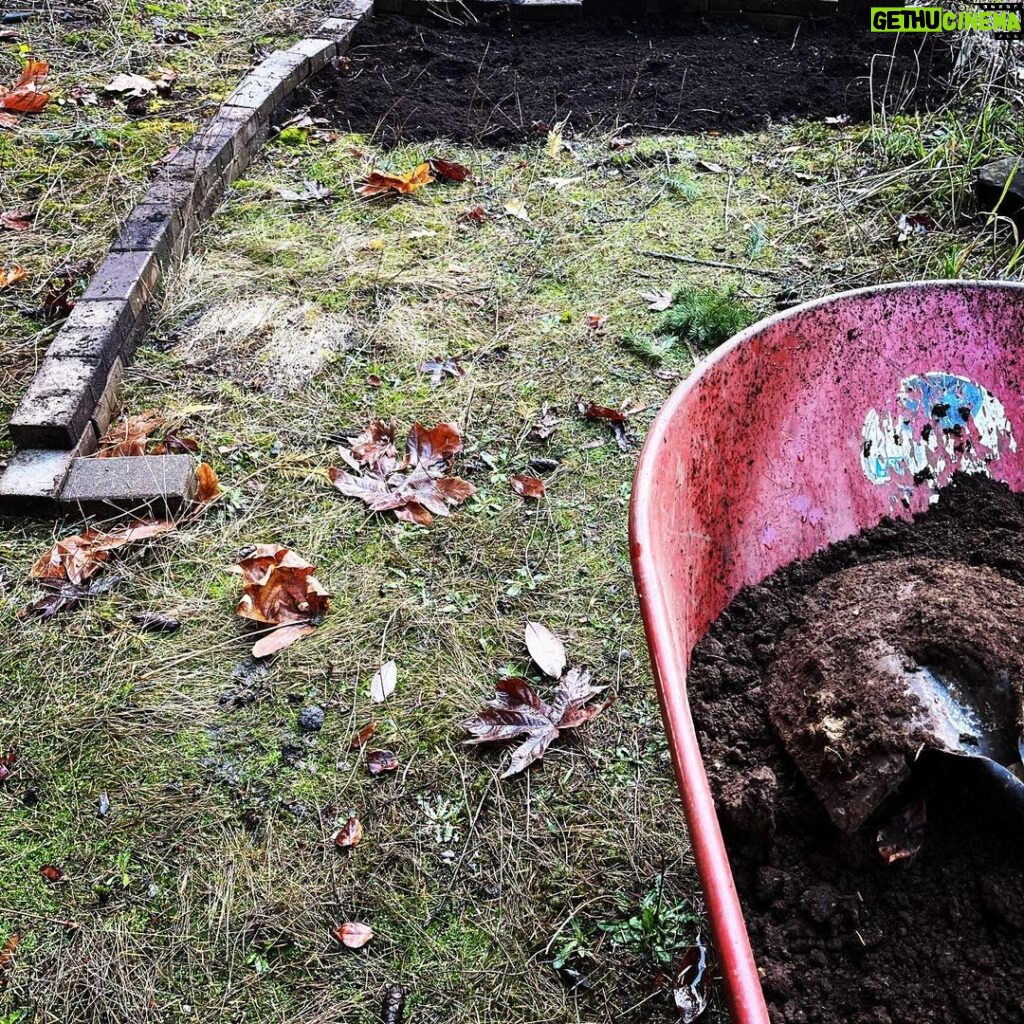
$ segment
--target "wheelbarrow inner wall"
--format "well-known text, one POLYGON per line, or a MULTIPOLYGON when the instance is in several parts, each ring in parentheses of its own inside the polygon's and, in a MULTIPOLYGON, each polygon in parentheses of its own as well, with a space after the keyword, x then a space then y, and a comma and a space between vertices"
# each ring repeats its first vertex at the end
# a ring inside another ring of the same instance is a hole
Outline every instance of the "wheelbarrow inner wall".
POLYGON ((1020 491, 1024 480, 1024 286, 999 283, 930 282, 849 292, 800 306, 753 326, 717 350, 674 392, 654 422, 638 466, 630 523, 633 564, 655 675, 698 870, 702 880, 734 1021, 768 1021, 686 700, 686 674, 694 646, 736 593, 781 567, 894 515, 907 518, 925 508, 957 463, 940 452, 930 455, 936 481, 915 477, 897 458, 889 473, 880 449, 879 435, 917 429, 907 411, 920 395, 913 382, 965 377, 970 394, 989 392, 1000 403, 1008 424, 993 426, 989 401, 983 431, 994 447, 975 446, 973 464, 1020 491), (866 438, 873 437, 875 450, 865 455, 866 438), (873 432, 865 429, 874 409, 873 432))

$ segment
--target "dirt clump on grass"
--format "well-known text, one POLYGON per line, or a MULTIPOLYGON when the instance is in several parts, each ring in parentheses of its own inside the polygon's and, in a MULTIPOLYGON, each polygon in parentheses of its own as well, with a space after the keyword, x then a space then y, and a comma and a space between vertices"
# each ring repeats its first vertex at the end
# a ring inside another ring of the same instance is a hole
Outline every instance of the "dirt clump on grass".
POLYGON ((923 754, 903 787, 862 827, 849 836, 835 826, 772 730, 765 699, 765 680, 784 648, 780 638, 806 611, 805 594, 837 573, 862 564, 910 557, 944 561, 958 567, 983 567, 1018 584, 1024 582, 1024 496, 982 477, 962 477, 943 491, 940 501, 912 523, 889 521, 784 569, 735 598, 696 650, 690 680, 691 703, 771 1017, 778 1024, 915 1024, 923 1020, 944 1024, 1019 1020, 1024 989, 1024 879, 1020 856, 1024 827, 972 771, 970 761, 923 754), (914 839, 892 863, 879 850, 880 838, 923 802, 914 839))
POLYGON ((493 18, 462 26, 436 21, 415 22, 398 17, 376 17, 360 28, 350 56, 316 80, 314 114, 345 130, 377 133, 386 144, 444 139, 508 145, 536 137, 563 121, 574 131, 736 131, 762 128, 774 122, 829 117, 864 121, 878 103, 924 109, 942 96, 941 82, 950 68, 948 45, 929 36, 924 46, 902 39, 879 58, 877 39, 869 33, 864 19, 801 23, 799 31, 767 32, 743 25, 694 19, 685 24, 648 21, 641 25, 586 18, 557 25, 493 18))

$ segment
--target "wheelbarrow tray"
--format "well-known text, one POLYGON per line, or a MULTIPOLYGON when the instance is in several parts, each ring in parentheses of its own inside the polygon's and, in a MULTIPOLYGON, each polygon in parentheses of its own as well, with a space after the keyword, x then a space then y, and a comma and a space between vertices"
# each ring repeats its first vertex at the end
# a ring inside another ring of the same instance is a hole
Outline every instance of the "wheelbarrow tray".
POLYGON ((932 281, 855 290, 800 305, 755 324, 717 349, 673 392, 654 421, 638 462, 630 514, 631 557, 657 690, 732 1019, 737 1024, 768 1024, 768 1015, 688 704, 687 675, 693 648, 733 597, 783 566, 875 525, 886 516, 908 518, 925 509, 954 469, 986 472, 1017 490, 1024 489, 1024 431, 1024 285, 1000 282, 932 281), (944 451, 914 420, 956 416, 961 393, 967 406, 976 397, 978 430, 966 452, 944 451), (934 399, 944 388, 956 394, 957 402, 934 399))

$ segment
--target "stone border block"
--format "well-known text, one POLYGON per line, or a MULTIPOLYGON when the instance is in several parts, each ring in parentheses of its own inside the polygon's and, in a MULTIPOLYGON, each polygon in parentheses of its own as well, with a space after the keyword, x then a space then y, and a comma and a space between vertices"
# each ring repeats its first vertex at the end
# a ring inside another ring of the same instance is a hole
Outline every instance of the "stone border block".
POLYGON ((84 516, 132 515, 171 518, 186 510, 196 491, 197 483, 192 458, 188 455, 163 455, 76 460, 72 466, 60 494, 60 503, 66 510, 84 516))
POLYGON ((119 412, 121 407, 118 394, 124 371, 124 364, 121 358, 116 358, 109 371, 91 419, 92 425, 98 437, 102 438, 119 412))
POLYGON ((103 370, 107 370, 121 354, 135 320, 130 303, 123 299, 78 302, 47 349, 46 359, 78 359, 86 362, 99 364, 103 370))
POLYGON ((306 57, 302 54, 286 51, 276 51, 254 68, 224 102, 224 106, 230 108, 240 108, 254 111, 261 120, 267 120, 283 98, 305 79, 306 57))
POLYGON ((306 38, 289 48, 288 53, 301 54, 309 63, 304 77, 309 77, 316 74, 326 66, 337 56, 338 48, 336 41, 330 38, 306 38))
POLYGON ((76 459, 93 454, 97 445, 97 436, 91 428, 83 434, 76 448, 64 450, 23 449, 15 453, 0 476, 0 515, 25 515, 54 516, 60 512, 59 495, 76 459))
POLYGON ((22 400, 11 417, 8 431, 17 448, 44 448, 69 450, 75 448, 88 427, 100 397, 107 373, 102 365, 77 358, 48 358, 42 362, 22 400))
POLYGON ((80 301, 86 303, 99 300, 118 300, 127 301, 134 317, 139 317, 154 295, 159 277, 159 265, 152 251, 144 250, 111 251, 103 259, 80 301))
POLYGON ((331 17, 324 21, 317 30, 317 36, 330 39, 336 43, 339 55, 346 52, 349 47, 353 33, 360 22, 346 18, 335 18, 331 17))
POLYGON ((357 21, 373 16, 374 0, 342 0, 338 7, 332 10, 330 16, 334 19, 343 19, 357 21))

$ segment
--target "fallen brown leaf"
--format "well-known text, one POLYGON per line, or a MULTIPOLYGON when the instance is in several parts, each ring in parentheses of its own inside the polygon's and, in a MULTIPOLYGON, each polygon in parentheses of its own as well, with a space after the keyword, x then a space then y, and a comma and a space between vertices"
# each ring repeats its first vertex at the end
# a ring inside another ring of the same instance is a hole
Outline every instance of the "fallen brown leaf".
POLYGON ((355 733, 350 742, 350 749, 358 749, 364 746, 372 737, 376 730, 376 723, 371 721, 355 733))
POLYGON ((15 265, 9 271, 0 265, 0 290, 13 285, 26 278, 28 274, 24 267, 15 265))
POLYGON ((329 608, 329 594, 313 575, 315 567, 289 548, 272 544, 251 545, 241 553, 235 571, 243 576, 243 595, 235 609, 237 615, 268 625, 282 626, 292 624, 310 627, 290 630, 275 638, 273 633, 258 640, 253 648, 253 657, 261 657, 279 650, 310 633, 329 608))
POLYGON ((334 928, 333 935, 345 946, 352 949, 358 949, 364 946, 372 939, 374 934, 371 928, 364 924, 356 922, 346 922, 334 928))
POLYGON ((338 848, 353 848, 361 842, 363 835, 363 828, 361 823, 357 817, 353 815, 348 820, 344 826, 340 829, 335 838, 335 843, 338 848))
POLYGON ((375 749, 367 753, 367 762, 370 773, 376 775, 389 771, 395 771, 399 766, 399 761, 397 756, 393 751, 382 749, 375 749))
POLYGON ((36 113, 42 110, 50 100, 50 95, 43 86, 49 72, 49 65, 44 61, 30 59, 18 80, 8 89, 0 89, 0 109, 20 113, 36 113))
POLYGON ((535 761, 543 757, 548 747, 564 729, 574 728, 595 718, 611 703, 612 697, 600 704, 588 705, 590 699, 606 688, 591 686, 589 671, 575 666, 562 674, 566 659, 562 642, 541 623, 527 623, 526 642, 532 658, 545 674, 559 679, 551 703, 541 699, 526 679, 517 677, 503 679, 497 684, 495 697, 473 716, 463 722, 461 727, 471 734, 464 744, 471 745, 502 742, 523 737, 527 737, 514 752, 503 778, 519 773, 535 761))
POLYGON ((49 883, 54 884, 60 881, 64 876, 64 871, 59 867, 52 865, 43 865, 39 870, 39 874, 49 883))
POLYGON ((69 537, 57 542, 52 549, 38 559, 30 571, 30 577, 58 585, 68 582, 79 585, 100 571, 108 560, 110 552, 120 547, 167 533, 175 528, 175 523, 164 520, 152 521, 138 521, 126 526, 114 528, 109 531, 89 530, 82 534, 69 537))
POLYGON ((251 651, 253 658, 263 658, 282 651, 298 640, 315 632, 315 627, 307 623, 296 623, 278 627, 255 642, 251 651))
POLYGON ((470 175, 469 168, 457 162, 447 160, 437 157, 431 157, 428 161, 430 170, 438 177, 455 182, 465 181, 470 175))
POLYGON ((371 171, 362 185, 357 188, 357 192, 365 196, 371 197, 392 191, 402 194, 410 194, 433 181, 428 163, 422 163, 414 169, 404 175, 394 175, 376 171, 371 171))
POLYGON ((2 991, 7 987, 8 978, 13 962, 15 952, 20 942, 20 933, 14 932, 7 939, 0 951, 0 991, 2 991))
POLYGON ((462 503, 476 491, 473 486, 461 478, 445 475, 454 457, 462 448, 461 436, 456 424, 442 423, 430 429, 414 422, 407 439, 405 458, 399 462, 394 441, 394 426, 378 420, 351 442, 351 450, 340 449, 343 458, 356 474, 333 467, 328 469, 329 478, 337 489, 348 496, 359 498, 372 510, 378 512, 393 511, 398 519, 426 526, 432 523, 433 515, 448 516, 451 507, 462 503))
POLYGON ((208 463, 203 462, 196 468, 197 488, 193 501, 202 504, 208 503, 223 493, 216 473, 208 463))
POLYGON ((0 111, 0 129, 14 130, 20 122, 18 117, 4 111, 0 111))
POLYGON ((110 427, 100 439, 96 458, 132 457, 145 455, 151 435, 165 424, 166 418, 157 409, 149 409, 142 413, 124 418, 118 423, 110 427))
POLYGON ((490 219, 488 214, 484 207, 477 205, 462 212, 459 216, 459 220, 479 225, 490 219))
POLYGON ((31 229, 33 216, 29 210, 19 208, 0 212, 0 229, 19 231, 25 231, 31 229))
POLYGON ((17 760, 17 755, 16 751, 10 751, 0 755, 0 783, 5 782, 9 777, 11 773, 11 768, 17 760))
POLYGON ((513 490, 522 497, 536 500, 545 496, 545 484, 538 478, 523 473, 510 477, 510 483, 513 490))

